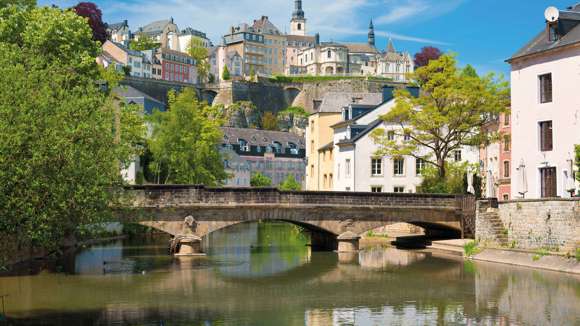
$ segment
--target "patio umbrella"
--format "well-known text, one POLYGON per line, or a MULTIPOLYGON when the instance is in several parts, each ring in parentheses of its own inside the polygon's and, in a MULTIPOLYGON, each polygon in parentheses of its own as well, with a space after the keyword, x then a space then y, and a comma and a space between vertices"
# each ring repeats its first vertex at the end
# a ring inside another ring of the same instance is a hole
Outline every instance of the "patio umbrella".
POLYGON ((473 185, 474 173, 470 171, 467 174, 467 184, 468 182, 467 188, 467 192, 471 194, 475 194, 475 190, 473 185))
POLYGON ((517 181, 517 185, 518 193, 523 197, 521 198, 525 198, 525 195, 528 191, 527 178, 525 169, 525 165, 523 159, 522 159, 518 168, 517 167, 518 172, 517 181))
POLYGON ((493 173, 491 169, 489 171, 488 169, 486 184, 486 197, 489 198, 494 198, 497 196, 495 195, 494 182, 493 173))

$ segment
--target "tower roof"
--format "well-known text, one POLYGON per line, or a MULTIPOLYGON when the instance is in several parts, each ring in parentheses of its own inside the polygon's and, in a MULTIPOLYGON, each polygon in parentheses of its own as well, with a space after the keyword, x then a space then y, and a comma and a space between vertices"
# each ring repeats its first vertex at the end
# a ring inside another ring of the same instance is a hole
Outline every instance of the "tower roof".
POLYGON ((387 49, 388 54, 389 53, 393 53, 397 51, 395 49, 393 43, 393 42, 391 38, 389 38, 387 49))
POLYGON ((302 9, 302 1, 300 0, 295 0, 295 7, 292 16, 293 19, 304 19, 304 12, 302 9))

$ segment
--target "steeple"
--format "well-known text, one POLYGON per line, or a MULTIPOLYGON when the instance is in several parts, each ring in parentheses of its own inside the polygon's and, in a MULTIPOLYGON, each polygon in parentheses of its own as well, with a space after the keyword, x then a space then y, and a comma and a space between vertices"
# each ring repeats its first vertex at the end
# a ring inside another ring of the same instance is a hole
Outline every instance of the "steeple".
POLYGON ((371 18, 369 26, 368 39, 368 44, 372 46, 375 46, 375 39, 374 28, 373 23, 371 18))
POLYGON ((294 19, 304 19, 304 12, 302 9, 302 1, 300 0, 295 0, 295 6, 292 17, 294 19))
POLYGON ((392 53, 396 52, 395 48, 394 47, 393 42, 391 38, 389 38, 387 49, 387 53, 392 53))
POLYGON ((294 3, 295 5, 291 20, 291 30, 290 34, 295 35, 306 36, 306 21, 304 12, 302 9, 302 0, 295 0, 294 3))

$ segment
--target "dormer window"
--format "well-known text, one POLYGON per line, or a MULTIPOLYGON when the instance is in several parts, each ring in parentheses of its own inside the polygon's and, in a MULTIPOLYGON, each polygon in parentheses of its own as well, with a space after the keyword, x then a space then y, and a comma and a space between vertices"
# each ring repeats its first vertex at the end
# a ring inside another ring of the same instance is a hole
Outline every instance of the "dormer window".
POLYGON ((549 42, 554 42, 558 41, 559 37, 558 30, 558 26, 557 22, 553 23, 549 23, 548 26, 548 38, 549 42))
POLYGON ((241 139, 238 139, 238 143, 240 147, 240 151, 247 152, 249 151, 249 147, 247 141, 243 139, 239 138, 241 139))

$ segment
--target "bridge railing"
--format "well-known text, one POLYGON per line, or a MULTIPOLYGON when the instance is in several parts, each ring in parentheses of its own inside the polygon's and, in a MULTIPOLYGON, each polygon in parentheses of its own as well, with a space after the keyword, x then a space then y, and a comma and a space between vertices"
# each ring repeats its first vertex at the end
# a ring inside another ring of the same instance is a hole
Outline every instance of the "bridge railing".
POLYGON ((140 206, 182 206, 198 204, 231 205, 266 204, 293 205, 322 205, 369 206, 404 206, 448 208, 458 210, 463 210, 463 196, 430 194, 400 193, 341 192, 300 191, 294 192, 281 191, 275 188, 208 188, 201 186, 177 185, 147 185, 145 186, 132 186, 126 187, 126 191, 135 195, 134 204, 140 206))

